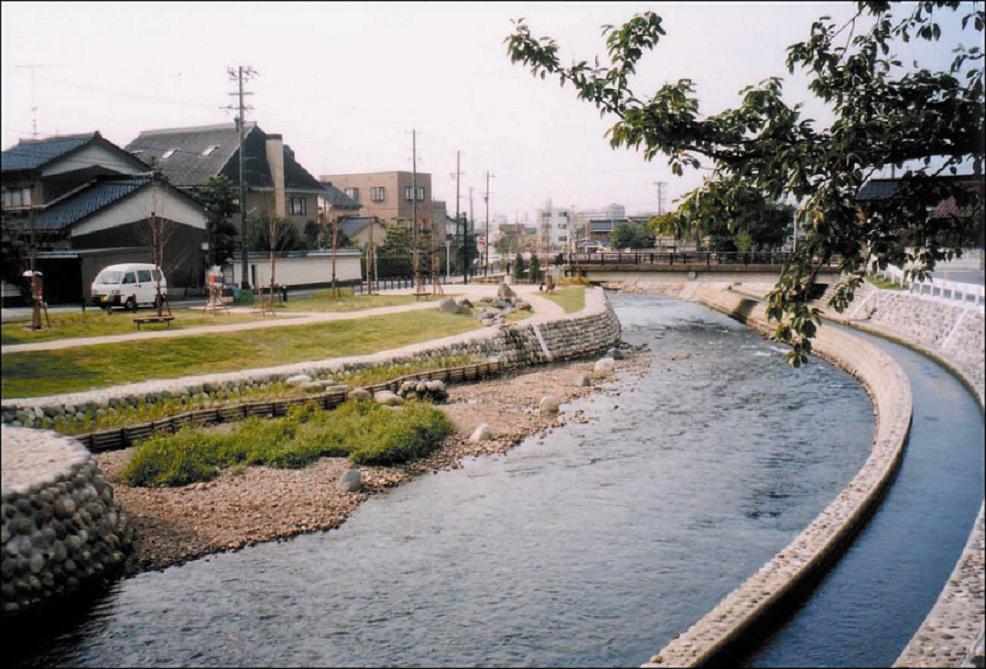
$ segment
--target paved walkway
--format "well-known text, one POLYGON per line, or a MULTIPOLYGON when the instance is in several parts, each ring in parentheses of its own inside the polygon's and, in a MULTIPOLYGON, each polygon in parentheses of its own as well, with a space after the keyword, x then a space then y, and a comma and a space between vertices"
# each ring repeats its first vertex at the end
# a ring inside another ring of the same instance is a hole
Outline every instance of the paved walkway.
MULTIPOLYGON (((437 308, 438 298, 416 303, 346 312, 282 312, 268 319, 233 324, 200 326, 182 329, 130 333, 97 337, 71 338, 42 342, 2 346, 3 354, 24 352, 56 350, 89 346, 154 339, 160 339, 305 325, 343 320, 351 320, 397 313, 437 308)), ((537 286, 512 286, 519 297, 530 302, 536 317, 552 318, 565 313, 559 305, 538 295, 537 286)), ((457 294, 456 299, 467 297, 474 300, 484 296, 495 296, 498 286, 494 284, 470 284, 451 287, 447 292, 457 294)), ((382 291, 382 294, 413 294, 413 289, 382 291)), ((249 313, 251 310, 233 308, 232 313, 249 313)))

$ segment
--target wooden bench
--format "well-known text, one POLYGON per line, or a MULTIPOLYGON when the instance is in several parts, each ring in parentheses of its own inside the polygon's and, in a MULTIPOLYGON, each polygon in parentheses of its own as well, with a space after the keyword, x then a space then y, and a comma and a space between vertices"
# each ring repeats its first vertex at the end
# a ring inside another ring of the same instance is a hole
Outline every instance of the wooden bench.
POLYGON ((153 323, 166 322, 170 329, 170 323, 175 319, 175 315, 166 315, 162 316, 153 316, 134 318, 132 320, 137 326, 139 331, 142 324, 153 323))

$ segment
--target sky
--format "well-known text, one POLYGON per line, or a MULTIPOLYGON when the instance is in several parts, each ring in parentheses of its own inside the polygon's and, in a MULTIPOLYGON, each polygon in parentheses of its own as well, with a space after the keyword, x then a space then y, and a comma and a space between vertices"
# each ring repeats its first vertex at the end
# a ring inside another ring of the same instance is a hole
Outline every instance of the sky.
MULTIPOLYGON (((633 88, 646 95, 665 83, 686 77, 695 80, 704 115, 738 103, 738 91, 769 76, 784 75, 786 100, 806 102, 805 115, 826 122, 826 110, 810 99, 803 79, 783 68, 787 45, 806 39, 812 21, 825 14, 844 21, 855 11, 853 3, 613 3, 46 3, 4 2, 0 7, 2 22, 2 147, 32 135, 34 106, 40 136, 97 131, 122 147, 144 130, 232 122, 229 67, 249 64, 259 73, 248 84, 250 110, 246 115, 268 133, 279 133, 312 175, 412 169, 412 129, 417 131, 417 170, 432 174, 433 195, 454 211, 456 151, 461 151, 461 209, 468 212, 471 187, 475 219, 483 221, 486 172, 490 172, 490 218, 503 214, 511 221, 546 204, 591 209, 619 202, 631 213, 658 210, 656 181, 667 182, 664 206, 702 183, 704 171, 674 177, 661 156, 649 163, 633 150, 611 149, 603 134, 613 121, 555 81, 536 79, 521 64, 510 64, 504 40, 513 30, 511 19, 524 17, 534 36, 549 35, 557 40, 563 65, 605 53, 600 26, 620 23, 649 8, 662 16, 667 34, 654 52, 643 57, 633 88)), ((922 62, 947 64, 953 35, 946 25, 940 45, 921 53, 922 62)))

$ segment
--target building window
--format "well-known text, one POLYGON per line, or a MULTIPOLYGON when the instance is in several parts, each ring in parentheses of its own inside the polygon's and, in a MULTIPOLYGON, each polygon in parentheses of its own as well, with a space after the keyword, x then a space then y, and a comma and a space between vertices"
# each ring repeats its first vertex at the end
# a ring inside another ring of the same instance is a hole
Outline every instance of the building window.
POLYGON ((218 145, 211 145, 202 151, 202 156, 208 156, 212 154, 215 150, 219 148, 218 145))
POLYGON ((161 158, 162 160, 170 158, 173 155, 177 152, 177 148, 173 148, 168 150, 163 153, 161 158))
POLYGON ((24 187, 22 188, 7 188, 2 190, 2 202, 4 207, 14 207, 29 206, 31 203, 31 187, 24 187))
POLYGON ((354 187, 344 189, 344 193, 349 197, 358 202, 359 200, 359 189, 354 187))
POLYGON ((371 187, 371 200, 374 202, 383 202, 385 199, 385 187, 371 187))
POLYGON ((289 197, 289 213, 293 215, 307 215, 307 198, 303 197, 289 197))
POLYGON ((559 242, 566 242, 567 240, 567 236, 559 236, 558 239, 559 242))
POLYGON ((408 201, 412 201, 414 198, 418 201, 423 201, 425 198, 425 191, 424 187, 416 187, 416 197, 412 197, 412 189, 415 187, 409 186, 405 186, 405 199, 408 201))

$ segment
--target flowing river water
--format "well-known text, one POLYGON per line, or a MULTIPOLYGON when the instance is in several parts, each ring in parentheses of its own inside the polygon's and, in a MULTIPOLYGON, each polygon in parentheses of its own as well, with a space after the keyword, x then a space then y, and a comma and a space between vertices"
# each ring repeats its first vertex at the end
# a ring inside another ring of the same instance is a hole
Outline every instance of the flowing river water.
POLYGON ((619 294, 610 296, 629 342, 650 345, 654 362, 644 376, 574 402, 562 411, 582 408, 593 421, 566 425, 540 438, 530 438, 503 456, 469 459, 461 469, 420 478, 363 504, 341 528, 201 559, 166 570, 125 579, 45 635, 6 640, 6 656, 17 665, 126 666, 379 666, 386 665, 637 666, 696 620, 798 534, 842 488, 867 458, 873 438, 873 409, 862 387, 847 374, 820 360, 796 371, 786 367, 783 352, 737 323, 702 306, 655 297, 619 294))

